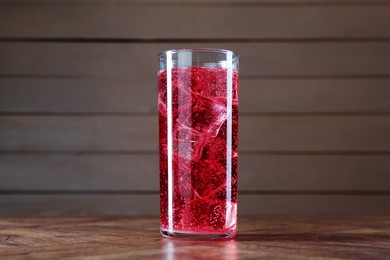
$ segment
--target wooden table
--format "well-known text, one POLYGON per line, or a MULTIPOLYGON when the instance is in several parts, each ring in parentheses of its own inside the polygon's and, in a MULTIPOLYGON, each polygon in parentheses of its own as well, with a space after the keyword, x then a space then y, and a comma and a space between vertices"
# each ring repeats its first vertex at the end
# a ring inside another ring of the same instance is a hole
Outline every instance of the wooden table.
POLYGON ((166 239, 159 234, 159 220, 155 218, 107 217, 82 217, 32 218, 28 217, 10 218, 0 218, 0 259, 15 258, 38 258, 51 259, 63 257, 79 258, 126 259, 211 259, 257 259, 262 258, 295 259, 323 257, 328 258, 373 258, 390 259, 390 217, 239 217, 239 232, 234 240, 222 241, 193 241, 166 239))

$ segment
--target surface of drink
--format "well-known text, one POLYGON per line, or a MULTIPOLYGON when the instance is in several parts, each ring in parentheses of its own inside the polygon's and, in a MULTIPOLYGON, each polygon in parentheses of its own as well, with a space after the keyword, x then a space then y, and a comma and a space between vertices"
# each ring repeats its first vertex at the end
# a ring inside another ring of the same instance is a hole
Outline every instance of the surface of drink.
POLYGON ((162 232, 219 234, 228 236, 232 236, 236 233, 237 225, 237 180, 238 158, 238 71, 221 68, 201 67, 188 67, 184 68, 173 68, 168 76, 166 70, 160 71, 158 76, 159 96, 160 173, 160 219, 162 232), (171 147, 168 146, 168 138, 171 134, 171 147), (172 168, 168 166, 170 157, 172 168), (169 99, 167 90, 171 92, 169 99), (167 122, 171 122, 170 129, 167 122), (171 99, 170 105, 166 102, 171 99), (232 82, 226 79, 230 77, 232 82), (172 207, 169 214, 169 207, 172 207))

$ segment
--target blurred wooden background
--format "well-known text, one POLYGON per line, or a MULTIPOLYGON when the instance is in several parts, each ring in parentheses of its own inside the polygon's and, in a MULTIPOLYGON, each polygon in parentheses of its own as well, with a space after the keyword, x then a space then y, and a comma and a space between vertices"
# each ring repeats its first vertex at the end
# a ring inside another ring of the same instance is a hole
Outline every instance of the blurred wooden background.
POLYGON ((156 58, 159 51, 181 47, 210 47, 231 49, 240 53, 240 131, 239 214, 390 214, 390 1, 360 0, 223 0, 149 1, 124 0, 88 1, 0 0, 0 215, 113 214, 158 214, 158 153, 156 58))

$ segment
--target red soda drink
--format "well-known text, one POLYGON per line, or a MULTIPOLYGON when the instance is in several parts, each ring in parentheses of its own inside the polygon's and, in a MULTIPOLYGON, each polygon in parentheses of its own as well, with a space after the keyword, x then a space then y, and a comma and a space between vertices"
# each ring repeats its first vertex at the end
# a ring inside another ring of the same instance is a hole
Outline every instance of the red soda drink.
POLYGON ((160 71, 158 75, 159 137, 160 185, 160 224, 162 234, 166 236, 179 237, 202 237, 221 238, 234 236, 237 229, 237 181, 238 159, 238 74, 237 70, 215 67, 200 67, 194 66, 160 71))

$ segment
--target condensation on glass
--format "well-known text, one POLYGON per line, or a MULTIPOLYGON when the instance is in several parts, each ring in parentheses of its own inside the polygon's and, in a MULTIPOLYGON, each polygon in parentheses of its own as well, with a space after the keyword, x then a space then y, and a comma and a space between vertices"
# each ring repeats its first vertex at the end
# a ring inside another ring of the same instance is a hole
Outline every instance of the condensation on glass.
POLYGON ((158 56, 158 96, 159 118, 159 151, 160 173, 160 227, 162 235, 170 237, 197 238, 230 238, 236 234, 237 226, 237 181, 238 159, 238 89, 239 85, 238 70, 238 55, 232 51, 217 49, 176 49, 163 52, 158 56))

